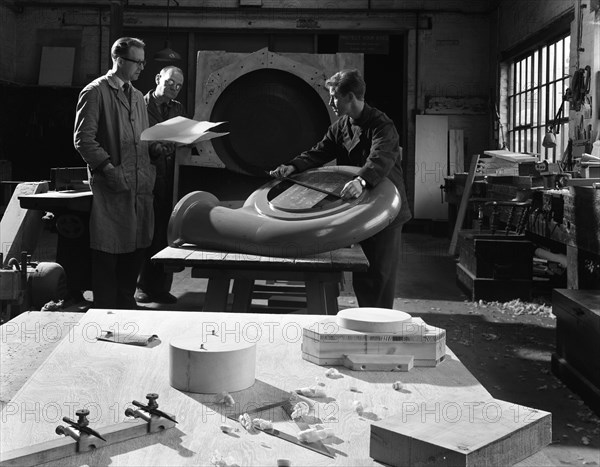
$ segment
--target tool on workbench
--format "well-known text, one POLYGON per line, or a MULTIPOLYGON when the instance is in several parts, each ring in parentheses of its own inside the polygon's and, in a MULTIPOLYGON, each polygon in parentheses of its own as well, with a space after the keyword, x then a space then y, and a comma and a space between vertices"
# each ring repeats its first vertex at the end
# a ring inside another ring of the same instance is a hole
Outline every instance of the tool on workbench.
MULTIPOLYGON (((132 404, 146 412, 151 415, 164 418, 174 423, 178 423, 174 417, 158 409, 158 404, 155 400, 158 398, 158 394, 154 393, 149 393, 146 397, 148 400, 148 404, 143 404, 135 400, 132 401, 132 404)), ((130 416, 136 417, 136 418, 140 417, 150 422, 139 410, 128 409, 125 411, 125 415, 130 416)))
MULTIPOLYGON (((329 195, 333 196, 337 198, 342 198, 340 194, 336 192, 319 187, 299 180, 295 178, 285 176, 287 177, 281 177, 277 180, 288 181, 294 184, 320 192, 329 195)), ((265 172, 270 176, 270 172, 265 172)))
MULTIPOLYGON (((297 436, 283 432, 275 428, 266 429, 262 429, 258 426, 253 426, 253 428, 257 430, 278 438, 303 447, 331 458, 336 458, 321 441, 317 441, 309 443, 300 441, 297 436)), ((260 407, 240 413, 242 412, 227 415, 231 420, 239 421, 240 416, 244 414, 250 415, 259 413, 271 409, 281 407, 286 414, 292 419, 291 414, 293 411, 293 401, 290 399, 286 399, 281 401, 264 405, 260 407)), ((307 429, 308 425, 302 421, 294 420, 301 430, 307 429)))
POLYGON ((149 346, 160 338, 156 334, 150 335, 146 335, 128 332, 115 332, 108 330, 101 330, 101 334, 97 338, 97 340, 118 343, 140 346, 149 346))
POLYGON ((56 434, 64 436, 60 439, 55 439, 2 453, 0 467, 11 466, 33 466, 61 459, 131 439, 173 428, 177 422, 173 416, 159 409, 156 400, 159 396, 153 392, 147 395, 149 403, 145 405, 133 400, 138 410, 129 408, 125 410, 125 416, 134 418, 138 420, 128 420, 112 425, 103 427, 96 430, 91 428, 88 421, 89 410, 85 409, 77 410, 77 422, 66 416, 62 419, 68 426, 59 425, 55 430, 56 434))
MULTIPOLYGON (((76 411, 76 414, 79 420, 75 421, 65 415, 62 420, 70 425, 73 429, 59 425, 55 430, 57 434, 62 435, 69 436, 78 441, 80 447, 85 440, 85 444, 88 445, 90 441, 94 444, 94 441, 87 438, 92 436, 106 442, 106 439, 98 432, 89 426, 89 421, 87 418, 90 412, 86 409, 81 409, 76 411)), ((99 446, 94 445, 95 447, 99 446)))

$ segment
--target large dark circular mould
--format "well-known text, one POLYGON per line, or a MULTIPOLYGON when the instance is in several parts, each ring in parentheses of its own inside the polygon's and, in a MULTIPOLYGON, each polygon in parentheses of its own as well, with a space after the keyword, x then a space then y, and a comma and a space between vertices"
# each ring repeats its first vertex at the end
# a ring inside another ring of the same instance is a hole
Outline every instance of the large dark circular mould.
POLYGON ((255 175, 264 175, 265 170, 270 170, 310 148, 323 137, 330 123, 329 115, 325 104, 315 89, 302 79, 288 72, 272 69, 261 69, 243 75, 228 85, 215 102, 210 118, 212 122, 227 121, 229 134, 212 140, 213 146, 218 156, 230 170, 255 175))

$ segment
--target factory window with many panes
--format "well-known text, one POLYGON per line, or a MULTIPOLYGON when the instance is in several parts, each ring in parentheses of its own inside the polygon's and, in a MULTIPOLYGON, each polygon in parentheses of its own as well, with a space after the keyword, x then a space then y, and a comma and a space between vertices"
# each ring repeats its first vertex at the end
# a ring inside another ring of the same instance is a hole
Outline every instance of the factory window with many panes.
POLYGON ((569 63, 570 37, 566 36, 548 43, 510 62, 508 69, 508 109, 507 145, 509 149, 516 152, 540 155, 542 160, 557 162, 561 160, 568 143, 568 127, 569 101, 562 101, 569 84, 569 63), (549 131, 554 132, 556 144, 552 149, 542 144, 545 137, 549 131))

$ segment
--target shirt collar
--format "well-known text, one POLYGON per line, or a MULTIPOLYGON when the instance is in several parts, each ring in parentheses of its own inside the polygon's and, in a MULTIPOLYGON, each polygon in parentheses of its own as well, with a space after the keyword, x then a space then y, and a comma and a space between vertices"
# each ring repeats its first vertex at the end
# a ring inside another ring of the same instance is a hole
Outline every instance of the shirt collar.
POLYGON ((165 105, 171 108, 173 101, 172 99, 166 101, 161 104, 157 99, 153 90, 150 93, 151 99, 154 103, 156 106, 160 107, 161 105, 165 105))
POLYGON ((352 125, 362 126, 367 120, 370 113, 370 106, 365 102, 363 109, 360 116, 356 119, 352 119, 352 118, 349 119, 352 125))
MULTIPOLYGON (((116 75, 113 75, 114 78, 119 86, 120 87, 122 88, 125 83, 121 78, 116 75)), ((131 84, 130 81, 129 84, 131 84)))

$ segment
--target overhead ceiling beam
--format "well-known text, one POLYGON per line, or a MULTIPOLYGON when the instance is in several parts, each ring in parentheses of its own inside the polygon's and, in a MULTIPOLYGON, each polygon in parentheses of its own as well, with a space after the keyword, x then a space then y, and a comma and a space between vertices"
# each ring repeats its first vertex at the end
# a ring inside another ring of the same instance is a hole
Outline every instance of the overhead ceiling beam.
MULTIPOLYGON (((245 11, 243 15, 238 12, 228 11, 215 11, 211 10, 191 13, 177 9, 170 13, 170 26, 172 30, 181 29, 189 30, 200 29, 284 30, 338 31, 343 30, 372 31, 405 31, 417 28, 417 20, 419 29, 431 29, 431 18, 411 12, 395 13, 374 13, 367 16, 354 12, 337 12, 333 14, 320 14, 316 15, 309 12, 287 11, 279 11, 275 14, 259 10, 245 11)), ((123 15, 123 26, 131 28, 160 28, 165 26, 165 17, 150 11, 139 11, 133 12, 126 10, 123 15)), ((88 25, 97 24, 97 14, 90 10, 89 14, 83 11, 79 10, 71 12, 65 11, 63 25, 88 25)))
MULTIPOLYGON (((494 11, 500 0, 332 0, 262 0, 262 6, 251 7, 253 10, 266 11, 286 10, 323 12, 330 11, 352 11, 364 13, 379 12, 404 12, 409 11, 432 12, 451 12, 467 14, 479 14, 494 11)), ((0 0, 8 4, 13 8, 22 9, 28 7, 76 7, 109 8, 111 0, 0 0)), ((240 0, 177 0, 177 8, 188 11, 207 10, 225 10, 248 11, 248 8, 240 7, 240 0)), ((119 0, 127 11, 156 9, 165 10, 166 6, 165 0, 119 0)))

